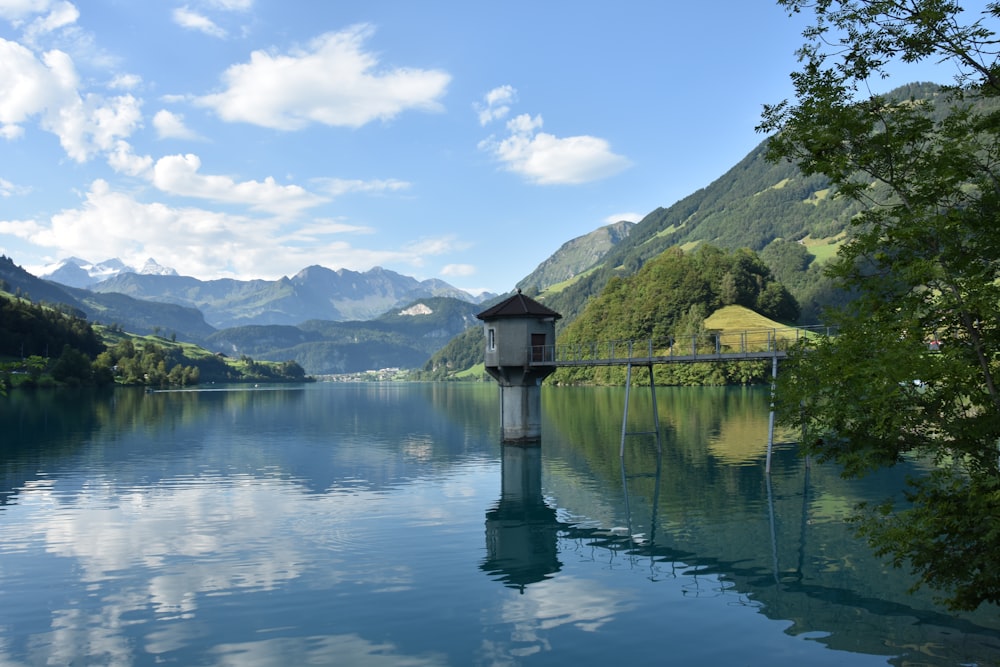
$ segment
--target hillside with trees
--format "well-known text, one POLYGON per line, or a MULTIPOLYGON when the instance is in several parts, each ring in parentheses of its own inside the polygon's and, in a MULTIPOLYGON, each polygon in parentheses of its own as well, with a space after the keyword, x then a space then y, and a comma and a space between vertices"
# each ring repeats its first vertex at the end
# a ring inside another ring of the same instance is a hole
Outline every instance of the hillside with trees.
POLYGON ((52 305, 35 303, 0 290, 0 395, 14 388, 29 388, 43 386, 76 386, 141 385, 149 387, 189 386, 204 382, 299 382, 308 380, 301 366, 294 362, 260 362, 244 355, 237 359, 229 359, 194 345, 154 335, 142 336, 125 332, 118 326, 95 326, 80 313, 63 304, 52 305))
MULTIPOLYGON (((532 296, 562 315, 556 329, 559 336, 613 280, 634 276, 644 265, 670 249, 689 251, 706 244, 728 251, 750 249, 771 272, 771 279, 785 287, 799 305, 798 325, 822 323, 825 308, 844 306, 854 295, 851 287, 834 281, 823 270, 852 232, 852 223, 864 209, 863 203, 835 195, 831 180, 822 173, 803 173, 794 162, 768 160, 768 140, 764 140, 745 158, 712 183, 668 207, 655 209, 638 222, 593 265, 581 270, 573 278, 549 285, 532 296)), ((463 359, 481 358, 481 340, 469 333, 437 354, 424 366, 440 372, 463 359)), ((941 86, 928 83, 912 83, 896 89, 887 98, 899 100, 924 100, 933 106, 938 117, 944 113, 941 86)))
MULTIPOLYGON (((709 245, 703 245, 689 253, 673 248, 645 263, 636 274, 626 277, 613 277, 599 295, 589 301, 583 313, 561 331, 557 341, 560 346, 587 345, 595 341, 659 340, 665 348, 672 342, 705 332, 705 318, 724 306, 739 305, 776 321, 793 322, 799 317, 798 305, 789 292, 777 281, 757 254, 745 249, 728 252, 709 245)), ((762 363, 735 362, 724 364, 665 365, 655 369, 658 384, 694 385, 746 383, 764 379, 768 371, 762 363)), ((551 380, 558 383, 623 384, 626 370, 621 367, 573 367, 558 369, 551 380)))

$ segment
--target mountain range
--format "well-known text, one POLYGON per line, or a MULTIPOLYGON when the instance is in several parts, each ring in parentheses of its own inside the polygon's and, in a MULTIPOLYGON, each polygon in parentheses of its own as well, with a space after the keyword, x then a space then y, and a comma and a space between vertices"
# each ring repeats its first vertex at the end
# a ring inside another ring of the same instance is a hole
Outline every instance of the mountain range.
POLYGON ((178 275, 174 269, 161 266, 152 258, 148 259, 144 266, 138 269, 127 265, 120 259, 114 258, 97 263, 75 257, 71 257, 62 260, 46 268, 39 277, 72 287, 87 288, 102 281, 124 273, 130 273, 146 275, 178 275))
POLYGON ((296 325, 307 320, 353 321, 374 319, 394 308, 403 307, 418 299, 444 296, 476 304, 481 303, 484 296, 474 296, 443 281, 431 279, 422 281, 378 267, 365 272, 356 272, 344 269, 334 270, 319 266, 309 266, 291 277, 283 277, 277 280, 249 280, 221 279, 204 281, 187 276, 123 272, 91 285, 88 290, 100 294, 117 293, 141 299, 175 304, 200 309, 209 325, 219 329, 247 325, 296 325))
MULTIPOLYGON (((0 281, 9 289, 38 301, 63 304, 96 323, 113 324, 138 334, 157 333, 195 342, 215 352, 274 361, 295 360, 310 374, 350 373, 388 367, 416 368, 457 335, 479 324, 474 315, 498 295, 487 293, 473 295, 439 280, 419 280, 377 267, 363 273, 310 265, 293 276, 272 280, 202 280, 181 275, 151 259, 138 270, 116 258, 98 262, 72 257, 53 265, 41 276, 36 278, 10 261, 0 262, 0 281)), ((581 268, 592 264, 628 234, 631 223, 617 222, 567 242, 525 279, 537 288, 575 276, 581 268)))
MULTIPOLYGON (((473 296, 438 280, 420 281, 377 267, 364 273, 313 266, 278 280, 202 280, 181 276, 151 260, 137 272, 114 259, 96 264, 77 259, 66 260, 42 279, 29 275, 4 257, 0 265, 0 280, 7 291, 19 290, 37 300, 66 304, 97 323, 116 323, 135 333, 165 332, 227 354, 252 354, 263 360, 297 360, 309 373, 344 372, 394 366, 418 367, 422 355, 433 355, 424 367, 454 372, 480 356, 481 337, 474 329, 474 314, 497 296, 473 296)), ((828 182, 817 176, 804 176, 793 163, 771 163, 765 158, 766 140, 717 180, 670 206, 655 209, 637 223, 618 222, 567 242, 517 285, 563 316, 558 326, 569 325, 612 278, 632 276, 647 262, 672 247, 687 251, 703 243, 729 250, 745 247, 755 252, 800 304, 803 324, 817 322, 824 307, 847 297, 833 290, 821 267, 843 241, 858 210, 850 201, 832 196, 828 182)), ((910 84, 895 92, 901 98, 934 98, 939 88, 932 84, 910 84)))

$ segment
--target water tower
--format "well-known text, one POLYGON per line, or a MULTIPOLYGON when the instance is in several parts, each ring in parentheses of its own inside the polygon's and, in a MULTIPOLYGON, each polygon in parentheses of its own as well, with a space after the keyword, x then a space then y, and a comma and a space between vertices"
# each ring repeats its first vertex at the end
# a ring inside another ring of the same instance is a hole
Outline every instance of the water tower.
POLYGON ((518 290, 515 295, 475 316, 484 322, 485 346, 485 370, 499 383, 501 399, 502 442, 526 443, 537 442, 541 434, 541 414, 540 387, 543 379, 554 371, 555 322, 561 315, 524 295, 518 290))

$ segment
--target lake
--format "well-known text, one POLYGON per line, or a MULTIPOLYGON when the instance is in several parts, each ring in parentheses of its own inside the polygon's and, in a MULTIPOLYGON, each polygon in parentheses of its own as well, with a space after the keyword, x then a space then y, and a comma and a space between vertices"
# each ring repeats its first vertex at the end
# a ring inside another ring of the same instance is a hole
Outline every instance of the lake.
MULTIPOLYGON (((983 665, 1000 663, 1000 614, 995 606, 960 615, 936 605, 930 592, 907 593, 911 577, 873 558, 843 521, 856 502, 891 495, 916 468, 906 466, 862 480, 842 480, 833 465, 806 465, 787 434, 778 433, 770 475, 765 474, 769 394, 762 388, 662 388, 657 391, 663 454, 650 435, 631 435, 619 455, 624 389, 543 387, 540 447, 501 446, 498 388, 491 384, 320 383, 302 386, 230 387, 150 393, 122 388, 105 394, 68 391, 14 392, 0 402, 0 665, 564 665, 568 664, 705 665, 983 665)), ((649 393, 633 390, 628 431, 652 428, 649 393)))

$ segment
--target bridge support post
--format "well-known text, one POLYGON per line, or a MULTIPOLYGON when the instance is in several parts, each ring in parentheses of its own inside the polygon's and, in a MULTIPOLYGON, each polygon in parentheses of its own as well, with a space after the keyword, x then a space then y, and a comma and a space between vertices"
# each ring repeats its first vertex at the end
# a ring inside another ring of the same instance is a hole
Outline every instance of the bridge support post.
POLYGON ((629 413, 632 372, 633 365, 630 360, 627 366, 623 415, 621 431, 620 458, 624 459, 625 451, 625 440, 628 435, 654 435, 658 454, 662 454, 662 448, 660 432, 660 424, 656 399, 654 372, 654 367, 651 360, 647 365, 649 376, 649 384, 654 426, 652 431, 631 432, 627 431, 627 425, 629 413))
POLYGON ((775 399, 776 383, 778 363, 778 356, 772 357, 772 377, 770 403, 768 437, 766 461, 766 467, 765 471, 768 475, 771 470, 771 464, 774 436, 775 410, 775 399))

